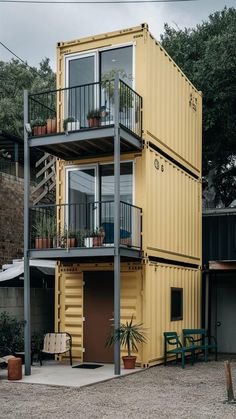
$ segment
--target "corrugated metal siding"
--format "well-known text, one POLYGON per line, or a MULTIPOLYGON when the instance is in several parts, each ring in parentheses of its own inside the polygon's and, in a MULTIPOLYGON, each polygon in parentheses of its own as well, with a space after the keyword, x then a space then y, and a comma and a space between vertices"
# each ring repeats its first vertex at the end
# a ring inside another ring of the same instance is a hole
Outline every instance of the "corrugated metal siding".
POLYGON ((58 318, 61 320, 58 323, 58 331, 65 331, 71 334, 72 338, 72 353, 73 357, 82 361, 83 335, 83 277, 81 272, 71 271, 67 268, 65 271, 62 267, 59 272, 58 277, 58 281, 56 281, 58 287, 55 291, 58 296, 58 318))
MULTIPOLYGON (((121 308, 120 314, 121 318, 121 323, 125 323, 128 319, 128 321, 133 317, 134 323, 142 323, 142 303, 141 299, 142 283, 142 273, 141 268, 138 270, 122 272, 121 275, 121 302, 120 300, 121 308)), ((141 345, 137 345, 139 346, 139 352, 137 356, 137 362, 142 362, 142 350, 141 345)), ((122 356, 128 354, 122 349, 121 354, 122 356)))
MULTIPOLYGON (((87 271, 114 270, 113 264, 82 264, 78 265, 74 264, 69 266, 60 265, 56 273, 55 290, 56 299, 55 310, 55 329, 58 331, 66 331, 72 335, 73 349, 73 357, 82 361, 83 355, 82 349, 83 347, 83 283, 83 272, 87 271)), ((133 317, 135 323, 142 323, 142 303, 141 299, 142 281, 142 269, 141 265, 133 264, 122 264, 121 269, 121 322, 125 322, 133 317)), ((140 349, 137 362, 141 362, 141 356, 142 350, 140 349)), ((127 355, 123 350, 121 355, 127 355)))
POLYGON ((208 261, 227 260, 236 260, 236 213, 231 215, 227 214, 211 215, 211 216, 203 214, 203 264, 207 263, 208 261))
POLYGON ((202 97, 172 60, 158 43, 149 35, 147 38, 147 44, 143 44, 143 48, 147 48, 146 53, 146 70, 147 78, 144 90, 140 85, 141 79, 137 85, 138 90, 143 94, 144 124, 145 137, 155 143, 166 152, 200 176, 201 170, 201 117, 202 97))
POLYGON ((143 202, 139 203, 143 209, 143 239, 144 251, 155 256, 163 257, 170 259, 199 264, 201 257, 200 235, 201 223, 200 195, 201 191, 201 183, 184 171, 176 166, 170 161, 148 147, 145 151, 146 157, 146 193, 143 197, 143 202))
POLYGON ((164 347, 163 336, 163 331, 177 331, 181 336, 183 328, 198 328, 201 324, 201 275, 200 270, 167 265, 156 265, 150 264, 146 266, 146 272, 144 286, 144 299, 146 302, 144 309, 144 320, 148 335, 148 344, 144 345, 144 355, 143 359, 145 364, 152 365, 163 359, 163 348, 164 347), (178 287, 183 288, 183 320, 175 321, 170 321, 171 311, 171 287, 178 287))

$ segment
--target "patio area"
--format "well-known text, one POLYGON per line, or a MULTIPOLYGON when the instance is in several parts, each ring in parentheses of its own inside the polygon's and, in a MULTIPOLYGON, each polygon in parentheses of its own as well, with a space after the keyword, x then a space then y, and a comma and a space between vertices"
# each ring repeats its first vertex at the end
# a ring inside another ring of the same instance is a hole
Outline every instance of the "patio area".
MULTIPOLYGON (((86 363, 87 368, 75 368, 75 366, 80 365, 74 362, 72 367, 67 363, 59 362, 52 360, 43 361, 42 367, 37 363, 31 367, 31 376, 24 376, 24 366, 22 366, 22 370, 23 378, 19 382, 23 383, 38 384, 58 386, 81 387, 105 381, 119 377, 119 376, 114 375, 114 364, 94 364, 86 363), (90 368, 91 366, 95 366, 95 368, 90 368)), ((126 370, 121 367, 121 376, 136 373, 143 370, 141 368, 137 368, 134 370, 126 370)), ((7 369, 0 370, 0 379, 7 379, 7 369)))

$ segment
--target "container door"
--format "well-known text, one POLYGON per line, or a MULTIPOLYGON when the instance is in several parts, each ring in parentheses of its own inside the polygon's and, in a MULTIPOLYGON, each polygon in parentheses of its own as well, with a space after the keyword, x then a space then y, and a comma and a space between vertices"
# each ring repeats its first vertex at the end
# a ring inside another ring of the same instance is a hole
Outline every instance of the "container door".
POLYGON ((235 279, 225 279, 224 282, 218 282, 217 293, 217 306, 216 313, 217 311, 216 326, 218 347, 218 351, 222 353, 236 353, 236 335, 234 331, 236 330, 236 283, 235 279))
POLYGON ((113 272, 105 272, 99 271, 97 272, 88 272, 84 273, 84 317, 85 317, 83 334, 84 338, 83 346, 85 350, 83 358, 85 362, 93 362, 112 363, 114 359, 114 347, 108 348, 105 345, 106 339, 113 321, 114 305, 114 285, 113 272))

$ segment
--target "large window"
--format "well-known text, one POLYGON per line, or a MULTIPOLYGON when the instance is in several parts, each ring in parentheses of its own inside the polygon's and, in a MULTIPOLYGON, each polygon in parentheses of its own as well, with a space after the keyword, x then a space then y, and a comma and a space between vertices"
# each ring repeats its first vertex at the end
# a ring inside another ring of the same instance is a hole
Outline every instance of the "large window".
POLYGON ((171 288, 171 321, 182 320, 183 318, 183 288, 171 288))

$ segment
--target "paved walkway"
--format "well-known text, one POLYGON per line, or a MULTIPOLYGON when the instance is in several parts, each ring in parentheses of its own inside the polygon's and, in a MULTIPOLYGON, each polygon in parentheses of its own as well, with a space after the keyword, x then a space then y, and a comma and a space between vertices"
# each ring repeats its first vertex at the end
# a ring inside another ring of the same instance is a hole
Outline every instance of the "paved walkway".
MULTIPOLYGON (((184 370, 174 365, 159 366, 144 370, 138 373, 80 388, 70 387, 61 387, 31 384, 20 382, 10 382, 4 379, 0 369, 0 418, 24 419, 39 418, 43 419, 54 418, 85 419, 89 418, 100 419, 110 418, 119 419, 180 418, 187 418, 236 419, 236 406, 222 403, 226 398, 224 367, 223 361, 209 363, 199 362, 192 366, 188 364, 184 370)), ((236 363, 232 360, 232 372, 235 390, 236 392, 236 363)))

